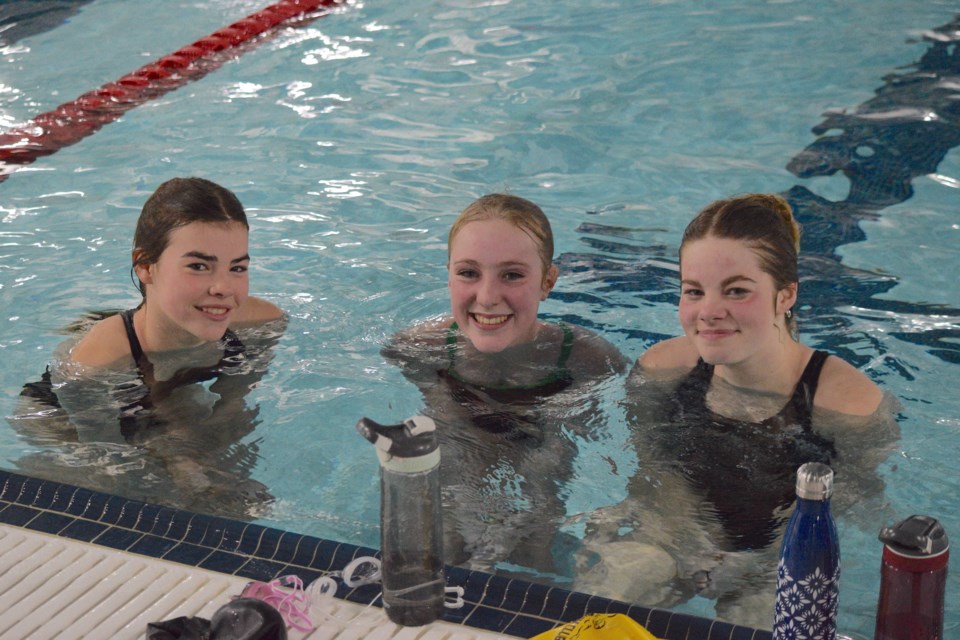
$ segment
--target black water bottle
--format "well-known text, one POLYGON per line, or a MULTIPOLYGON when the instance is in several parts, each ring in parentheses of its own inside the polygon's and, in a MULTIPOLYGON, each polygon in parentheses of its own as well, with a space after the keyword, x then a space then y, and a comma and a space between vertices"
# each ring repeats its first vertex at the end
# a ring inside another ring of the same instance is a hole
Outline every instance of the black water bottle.
POLYGON ((836 636, 836 624, 840 569, 840 557, 838 535, 830 508, 833 485, 833 470, 822 463, 807 463, 798 468, 796 484, 796 508, 787 525, 780 553, 773 634, 774 640, 803 637, 813 640, 834 640, 836 636))
POLYGON ((376 447, 381 469, 381 566, 384 609, 392 622, 408 626, 424 625, 439 618, 443 611, 445 587, 439 472, 440 453, 433 420, 424 416, 415 416, 398 425, 382 425, 364 417, 357 423, 357 430, 376 447))

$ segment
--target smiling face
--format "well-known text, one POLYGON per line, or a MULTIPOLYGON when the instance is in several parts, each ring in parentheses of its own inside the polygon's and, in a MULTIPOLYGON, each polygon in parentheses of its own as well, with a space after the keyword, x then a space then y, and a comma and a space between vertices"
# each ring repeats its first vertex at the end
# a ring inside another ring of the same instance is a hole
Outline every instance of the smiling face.
POLYGON ((195 222, 175 229, 170 234, 168 244, 155 263, 138 265, 135 272, 146 287, 145 305, 150 346, 154 350, 190 346, 203 342, 213 342, 223 337, 236 310, 248 298, 248 231, 240 222, 208 223, 195 222))
POLYGON ((757 254, 745 241, 707 237, 686 243, 681 254, 681 297, 679 305, 679 319, 686 335, 693 342, 702 358, 709 364, 736 365, 765 357, 790 337, 784 322, 784 314, 795 302, 797 289, 795 283, 777 292, 772 276, 763 271, 757 254))
POLYGON ((484 352, 498 352, 515 345, 533 341, 537 336, 539 303, 546 298, 556 281, 557 269, 553 265, 545 275, 537 242, 525 231, 502 219, 487 219, 470 222, 463 226, 451 241, 448 280, 453 316, 461 330, 477 350, 484 352))

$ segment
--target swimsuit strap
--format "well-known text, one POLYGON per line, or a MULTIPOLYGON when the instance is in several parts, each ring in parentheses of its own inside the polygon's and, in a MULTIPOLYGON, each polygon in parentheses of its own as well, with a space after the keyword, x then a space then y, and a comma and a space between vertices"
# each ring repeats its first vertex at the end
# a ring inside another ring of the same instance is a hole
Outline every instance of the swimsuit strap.
POLYGON ((136 309, 128 309, 130 310, 121 311, 120 314, 124 324, 133 359, 139 368, 143 360, 145 360, 145 355, 135 330, 133 317, 136 309))
POLYGON ((794 403, 797 409, 802 411, 809 415, 812 411, 814 397, 816 393, 821 372, 824 365, 830 354, 828 352, 820 350, 815 350, 808 362, 795 389, 794 395, 791 401, 794 403))
MULTIPOLYGON (((136 309, 129 309, 119 313, 122 318, 131 350, 131 354, 142 377, 148 371, 152 376, 152 364, 146 356, 135 330, 133 317, 136 309)), ((245 350, 243 343, 232 330, 228 329, 218 343, 225 350, 218 367, 235 367, 245 350)), ((186 370, 186 377, 197 377, 198 372, 210 371, 210 368, 193 368, 186 370)), ((206 374, 200 373, 201 377, 206 374)))
POLYGON ((572 351, 574 340, 574 331, 565 323, 559 321, 558 326, 562 329, 564 336, 561 348, 561 353, 557 363, 557 368, 560 369, 565 370, 567 361, 572 351))

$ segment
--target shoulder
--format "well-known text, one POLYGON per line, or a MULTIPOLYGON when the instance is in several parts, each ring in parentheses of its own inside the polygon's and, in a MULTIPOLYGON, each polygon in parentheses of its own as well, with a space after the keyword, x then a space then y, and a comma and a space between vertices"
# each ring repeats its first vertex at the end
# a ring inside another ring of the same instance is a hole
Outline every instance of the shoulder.
POLYGON ((405 376, 417 380, 432 380, 436 375, 436 370, 447 358, 446 343, 449 329, 453 321, 451 317, 442 317, 420 323, 399 331, 389 338, 381 349, 381 355, 388 360, 400 366, 405 376))
POLYGON ((572 332, 573 340, 568 366, 576 374, 585 374, 589 376, 609 375, 623 373, 626 369, 627 359, 616 346, 598 334, 582 327, 566 324, 556 326, 562 330, 565 326, 572 332))
POLYGON ((74 363, 90 367, 106 367, 113 366, 120 362, 127 362, 131 356, 130 345, 121 315, 117 314, 99 321, 82 337, 70 351, 69 358, 74 363))
POLYGON ((863 373, 841 358, 831 355, 826 360, 820 375, 814 405, 819 408, 845 414, 866 416, 875 413, 883 398, 882 390, 863 373))
POLYGON ((447 340, 449 331, 454 319, 450 317, 441 317, 415 324, 399 331, 392 336, 384 349, 396 349, 400 350, 421 349, 428 350, 435 347, 445 345, 447 340))
POLYGON ((258 325, 277 320, 284 317, 284 312, 278 307, 272 303, 263 299, 252 296, 249 296, 238 309, 236 314, 231 324, 231 328, 243 327, 253 325, 258 325))
POLYGON ((658 371, 665 372, 681 370, 687 371, 697 365, 699 353, 691 341, 685 336, 678 336, 657 343, 648 348, 637 361, 637 365, 647 371, 654 372, 658 371))

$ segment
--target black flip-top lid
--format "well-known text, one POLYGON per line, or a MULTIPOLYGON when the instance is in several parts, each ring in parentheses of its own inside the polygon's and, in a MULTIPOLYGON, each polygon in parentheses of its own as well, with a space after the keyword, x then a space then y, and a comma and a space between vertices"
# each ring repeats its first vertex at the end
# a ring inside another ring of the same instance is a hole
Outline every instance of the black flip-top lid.
POLYGON ((889 527, 882 528, 879 535, 879 540, 901 555, 913 557, 931 557, 941 554, 949 548, 948 538, 944 529, 938 520, 929 516, 913 515, 889 527))
POLYGON ((376 446, 378 450, 391 457, 406 458, 416 458, 430 454, 438 449, 438 442, 436 436, 436 427, 434 421, 427 416, 414 416, 400 424, 384 425, 365 417, 357 423, 356 428, 365 438, 376 446))

